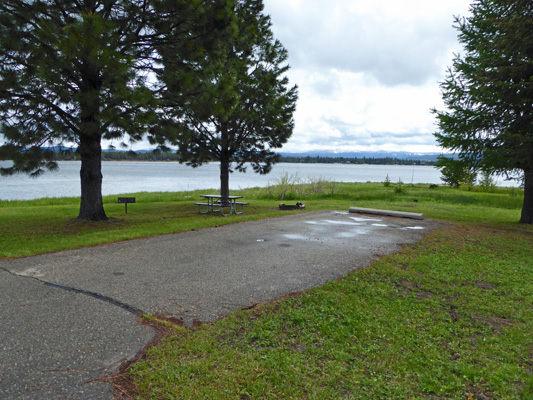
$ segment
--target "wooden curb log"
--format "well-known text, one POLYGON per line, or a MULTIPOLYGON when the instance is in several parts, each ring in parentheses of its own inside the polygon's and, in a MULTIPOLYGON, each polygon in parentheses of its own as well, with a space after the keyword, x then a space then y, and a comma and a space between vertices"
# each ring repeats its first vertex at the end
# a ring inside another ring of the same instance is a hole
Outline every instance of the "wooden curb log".
POLYGON ((398 211, 382 210, 356 207, 352 207, 348 209, 350 213, 358 213, 378 215, 413 219, 422 220, 424 219, 424 215, 419 213, 414 213, 398 211))

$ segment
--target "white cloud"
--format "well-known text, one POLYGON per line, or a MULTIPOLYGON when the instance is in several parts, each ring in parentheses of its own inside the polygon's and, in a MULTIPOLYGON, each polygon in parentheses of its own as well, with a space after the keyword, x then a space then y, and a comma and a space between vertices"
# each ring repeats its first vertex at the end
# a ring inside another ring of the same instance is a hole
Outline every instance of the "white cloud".
POLYGON ((470 1, 464 0, 449 0, 445 2, 434 0, 376 0, 372 1, 334 0, 327 2, 320 0, 265 0, 265 12, 271 15, 275 34, 289 51, 290 74, 291 82, 299 86, 300 98, 295 116, 296 124, 293 136, 285 147, 284 151, 301 151, 319 148, 337 150, 378 150, 437 151, 432 133, 434 129, 434 118, 429 109, 442 106, 438 81, 443 79, 446 67, 451 64, 452 51, 458 51, 457 33, 453 27, 453 15, 467 15, 470 1))

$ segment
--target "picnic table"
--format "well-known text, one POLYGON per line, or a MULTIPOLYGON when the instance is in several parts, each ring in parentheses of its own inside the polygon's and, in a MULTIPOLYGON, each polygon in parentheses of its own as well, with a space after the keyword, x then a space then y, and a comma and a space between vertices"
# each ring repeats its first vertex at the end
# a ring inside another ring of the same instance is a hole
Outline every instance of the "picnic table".
POLYGON ((201 195, 201 197, 205 198, 206 202, 193 203, 198 206, 198 212, 202 214, 206 214, 210 212, 220 212, 224 216, 232 214, 240 214, 244 213, 244 208, 249 203, 239 202, 236 200, 243 198, 243 196, 228 196, 223 199, 223 197, 219 195, 201 195), (230 212, 225 212, 224 209, 226 209, 230 212), (238 211, 238 206, 240 206, 240 210, 238 211))

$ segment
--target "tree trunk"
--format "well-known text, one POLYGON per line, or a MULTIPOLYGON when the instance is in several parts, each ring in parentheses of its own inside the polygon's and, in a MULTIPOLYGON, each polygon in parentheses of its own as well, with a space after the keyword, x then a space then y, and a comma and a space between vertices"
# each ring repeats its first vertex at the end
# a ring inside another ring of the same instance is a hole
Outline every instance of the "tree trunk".
POLYGON ((77 219, 95 221, 108 220, 104 211, 102 198, 101 147, 101 139, 102 135, 99 116, 101 105, 101 74, 92 60, 88 59, 82 61, 81 73, 82 77, 82 83, 80 89, 80 132, 79 136, 80 142, 78 150, 81 157, 81 168, 80 172, 81 184, 81 196, 80 211, 77 219))
POLYGON ((81 158, 81 168, 80 172, 81 184, 81 196, 80 211, 77 219, 96 221, 108 220, 103 207, 102 194, 101 151, 100 137, 88 136, 81 136, 79 150, 81 158))
POLYGON ((228 196, 230 195, 229 190, 229 168, 230 164, 229 159, 222 157, 220 160, 220 179, 221 187, 220 192, 222 199, 221 198, 222 203, 228 203, 228 196))
POLYGON ((520 223, 524 223, 531 224, 533 223, 533 170, 525 171, 524 192, 524 199, 521 216, 520 223))

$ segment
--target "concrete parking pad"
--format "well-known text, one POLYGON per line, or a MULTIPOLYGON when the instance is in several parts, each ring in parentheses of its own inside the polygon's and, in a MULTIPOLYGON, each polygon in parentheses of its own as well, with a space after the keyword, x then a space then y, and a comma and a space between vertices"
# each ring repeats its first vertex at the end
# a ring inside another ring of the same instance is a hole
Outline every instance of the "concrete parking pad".
POLYGON ((83 399, 106 398, 109 387, 99 382, 85 383, 96 377, 115 370, 121 360, 133 357, 153 336, 152 330, 138 324, 135 312, 143 312, 177 318, 190 325, 195 321, 213 321, 237 309, 317 286, 365 266, 377 257, 397 251, 405 244, 415 243, 431 230, 443 224, 430 220, 418 221, 329 211, 305 213, 296 212, 287 216, 125 242, 7 261, 0 263, 1 340, 0 373, 0 398, 78 398, 83 399))
POLYGON ((118 307, 107 304, 88 296, 51 287, 32 279, 22 279, 4 270, 0 270, 0 370, 0 399, 113 399, 109 385, 92 380, 115 372, 121 362, 132 358, 154 335, 153 329, 139 325, 137 316, 118 307))

